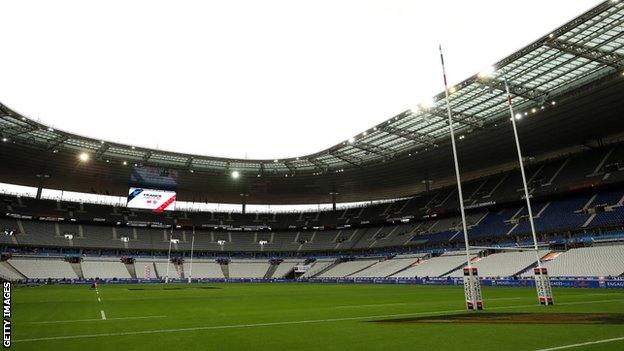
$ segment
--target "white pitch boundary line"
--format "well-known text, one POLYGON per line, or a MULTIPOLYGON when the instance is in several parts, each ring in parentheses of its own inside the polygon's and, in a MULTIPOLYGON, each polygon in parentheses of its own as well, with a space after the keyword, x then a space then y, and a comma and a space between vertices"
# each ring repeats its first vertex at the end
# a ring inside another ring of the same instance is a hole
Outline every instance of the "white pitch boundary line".
MULTIPOLYGON (((350 305, 345 305, 333 306, 337 309, 360 308, 377 307, 400 306, 422 305, 422 303, 413 303, 406 302, 402 303, 398 303, 376 304, 350 305)), ((497 298, 487 299, 487 301, 511 300, 533 299, 533 297, 509 297, 507 298, 497 298)))
POLYGON ((99 311, 101 312, 101 316, 102 320, 106 320, 106 316, 104 311, 103 310, 99 311))
MULTIPOLYGON (((401 314, 377 315, 323 319, 311 320, 288 321, 247 324, 212 326, 207 326, 171 329, 164 329, 137 331, 109 333, 59 336, 12 340, 14 343, 25 342, 60 340, 78 339, 102 337, 123 336, 164 333, 184 332, 189 331, 230 329, 288 325, 320 323, 346 321, 403 317, 427 315, 435 315, 466 312, 465 308, 460 310, 453 310, 409 313, 401 314)), ((609 299, 611 300, 588 301, 583 301, 563 303, 557 305, 574 305, 596 303, 602 303, 618 301, 624 301, 621 299, 609 299)), ((509 309, 527 307, 536 307, 543 308, 543 306, 533 304, 531 305, 520 305, 508 306, 490 307, 489 310, 509 309)))
POLYGON ((555 347, 543 349, 535 350, 538 351, 550 351, 561 350, 580 347, 584 346, 608 343, 620 341, 624 341, 624 337, 620 337, 616 338, 606 339, 594 341, 575 344, 566 345, 555 347))
MULTIPOLYGON (((67 320, 45 321, 40 321, 26 322, 29 324, 54 324, 65 323, 88 322, 94 322, 101 321, 104 319, 99 318, 95 319, 89 319, 71 320, 67 320)), ((109 318, 105 319, 109 321, 114 320, 126 320, 145 319, 160 318, 164 318, 168 316, 162 315, 156 315, 154 316, 147 316, 129 317, 125 317, 109 318)))

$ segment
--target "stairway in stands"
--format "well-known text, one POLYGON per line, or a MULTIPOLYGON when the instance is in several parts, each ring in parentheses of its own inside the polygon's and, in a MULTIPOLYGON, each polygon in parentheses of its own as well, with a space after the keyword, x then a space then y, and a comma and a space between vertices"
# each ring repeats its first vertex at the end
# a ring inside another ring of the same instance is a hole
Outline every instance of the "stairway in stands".
POLYGON ((226 263, 221 263, 220 266, 222 270, 223 274, 226 279, 229 279, 230 275, 229 274, 229 265, 226 263))
POLYGON ((310 276, 310 278, 319 276, 320 275, 328 271, 343 261, 340 260, 338 259, 331 264, 317 272, 314 275, 310 276))
POLYGON ((7 270, 11 271, 22 278, 22 279, 26 279, 27 277, 18 270, 7 261, 2 261, 1 263, 0 261, 0 265, 4 266, 7 270))
POLYGON ((279 263, 271 263, 271 264, 264 276, 264 279, 268 279, 272 278, 279 265, 279 263))
POLYGON ((82 268, 81 263, 70 263, 71 266, 74 271, 78 277, 78 278, 83 279, 84 279, 84 276, 82 268))
POLYGON ((126 263, 124 264, 129 273, 131 278, 136 279, 137 277, 136 272, 136 268, 134 264, 132 263, 126 263))

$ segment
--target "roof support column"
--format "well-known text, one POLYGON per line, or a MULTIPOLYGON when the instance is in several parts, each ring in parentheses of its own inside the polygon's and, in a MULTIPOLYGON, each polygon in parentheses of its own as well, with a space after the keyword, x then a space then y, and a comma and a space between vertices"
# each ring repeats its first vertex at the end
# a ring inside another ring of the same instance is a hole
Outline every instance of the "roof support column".
POLYGON ((242 193, 240 194, 241 200, 242 210, 242 214, 246 214, 246 206, 247 198, 249 195, 250 194, 242 193))
POLYGON ((332 204, 332 207, 333 211, 336 211, 336 195, 337 195, 340 193, 333 191, 331 192, 330 192, 332 204))

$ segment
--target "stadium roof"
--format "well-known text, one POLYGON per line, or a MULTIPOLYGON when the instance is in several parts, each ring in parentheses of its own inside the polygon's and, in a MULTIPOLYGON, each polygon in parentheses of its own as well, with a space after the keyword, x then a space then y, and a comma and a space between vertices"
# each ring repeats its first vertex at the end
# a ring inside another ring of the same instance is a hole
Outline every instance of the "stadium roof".
MULTIPOLYGON (((421 154, 439 149, 450 140, 443 92, 433 98, 430 104, 414 110, 408 110, 373 127, 351 139, 317 153, 294 158, 274 160, 256 160, 224 158, 169 152, 92 139, 48 127, 0 105, 0 132, 4 140, 46 153, 74 155, 86 151, 94 159, 114 165, 131 164, 180 169, 207 174, 228 174, 235 170, 248 177, 278 178, 320 176, 374 168, 381 163, 406 160, 421 154)), ((509 118, 502 77, 507 77, 517 113, 543 113, 556 108, 559 101, 616 78, 624 72, 624 2, 606 1, 524 48, 493 65, 494 71, 487 75, 477 74, 449 89, 456 134, 462 138, 475 133, 487 133, 509 118)), ((388 193, 384 196, 398 196, 388 193)))

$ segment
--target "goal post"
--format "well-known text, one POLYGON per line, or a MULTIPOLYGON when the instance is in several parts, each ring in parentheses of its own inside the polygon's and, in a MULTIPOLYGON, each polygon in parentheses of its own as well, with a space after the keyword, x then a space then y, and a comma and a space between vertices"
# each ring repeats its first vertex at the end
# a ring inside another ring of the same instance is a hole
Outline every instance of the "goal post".
POLYGON ((547 268, 543 267, 534 267, 534 278, 540 304, 546 306, 554 304, 551 286, 548 274, 547 268))
POLYGON ((464 276, 463 277, 464 290, 467 310, 483 310, 483 304, 481 292, 481 287, 478 274, 478 271, 476 267, 464 267, 463 272, 464 276))

